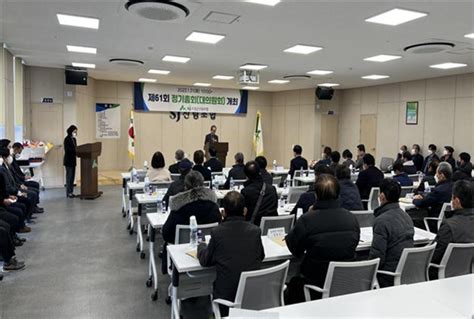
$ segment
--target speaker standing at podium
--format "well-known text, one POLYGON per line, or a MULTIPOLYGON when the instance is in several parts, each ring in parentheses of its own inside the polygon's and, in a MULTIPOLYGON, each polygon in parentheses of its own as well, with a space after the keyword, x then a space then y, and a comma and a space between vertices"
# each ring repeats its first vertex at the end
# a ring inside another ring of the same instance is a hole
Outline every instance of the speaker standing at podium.
POLYGON ((66 174, 66 194, 68 198, 74 198, 75 196, 73 192, 74 190, 74 186, 76 166, 77 165, 76 152, 77 143, 76 139, 77 135, 77 128, 75 125, 71 125, 67 130, 67 135, 64 140, 64 160, 63 165, 65 166, 66 174))
POLYGON ((210 133, 206 135, 204 143, 204 145, 208 144, 217 143, 219 142, 219 139, 217 135, 216 134, 217 129, 216 125, 212 125, 210 129, 210 133))

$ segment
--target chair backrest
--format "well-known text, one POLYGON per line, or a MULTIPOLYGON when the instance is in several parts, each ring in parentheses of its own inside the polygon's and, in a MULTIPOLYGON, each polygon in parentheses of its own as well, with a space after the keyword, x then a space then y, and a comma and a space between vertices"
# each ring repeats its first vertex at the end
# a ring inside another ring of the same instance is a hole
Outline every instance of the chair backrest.
POLYGON ((203 184, 205 188, 211 188, 211 182, 209 181, 204 181, 204 184, 203 184))
POLYGON ((147 172, 148 171, 142 170, 137 170, 137 177, 139 182, 144 182, 147 172))
POLYGON ((311 170, 304 170, 298 169, 300 170, 295 170, 294 175, 294 177, 297 177, 309 175, 311 172, 311 170))
POLYGON ((279 186, 282 181, 282 176, 276 176, 272 178, 274 179, 273 180, 272 185, 276 186, 277 187, 279 186))
POLYGON ((171 177, 172 181, 176 181, 180 178, 180 174, 171 174, 171 177))
POLYGON ((394 285, 409 284, 423 282, 428 281, 428 274, 427 274, 429 265, 436 246, 436 242, 434 244, 422 247, 412 248, 405 248, 402 253, 399 262, 397 266, 396 273, 401 274, 394 278, 394 285))
POLYGON ((439 278, 446 278, 463 275, 469 274, 473 272, 474 254, 474 243, 450 243, 447 248, 443 257, 440 264, 439 278))
POLYGON ((289 188, 288 195, 288 203, 297 203, 297 202, 301 195, 307 191, 308 191, 309 187, 309 185, 304 185, 306 186, 293 186, 289 188))
POLYGON ((379 198, 378 197, 380 193, 380 188, 376 187, 373 187, 371 190, 369 197, 368 204, 368 210, 374 211, 374 210, 380 206, 379 198))
POLYGON ((380 260, 379 258, 373 260, 352 262, 330 262, 325 280, 323 298, 331 297, 354 293, 371 290, 376 285, 376 275, 380 260))
POLYGON ((247 180, 234 180, 234 186, 237 187, 243 186, 244 184, 247 180))
POLYGON ((439 218, 437 224, 437 229, 439 230, 440 227, 442 222, 445 218, 446 216, 446 212, 450 212, 452 210, 451 203, 444 203, 440 212, 440 215, 437 217, 439 218))
POLYGON ((409 174, 408 177, 414 182, 420 181, 419 180, 419 174, 409 174))
POLYGON ((384 157, 382 157, 381 160, 380 165, 380 169, 382 172, 386 172, 390 170, 389 167, 393 165, 394 161, 392 158, 384 157))
POLYGON ((412 186, 402 186, 401 188, 401 192, 400 197, 406 197, 408 193, 413 193, 414 189, 414 187, 412 186))
POLYGON ((236 304, 240 305, 240 308, 252 310, 259 310, 277 307, 284 305, 283 298, 283 293, 284 289, 290 262, 287 260, 281 264, 273 267, 254 271, 242 272, 237 290, 235 301, 236 304))
POLYGON ((270 216, 262 217, 261 221, 260 226, 262 232, 262 236, 268 235, 267 234, 269 229, 280 228, 282 227, 285 228, 285 233, 287 233, 288 234, 292 227, 295 219, 295 215, 289 215, 287 216, 270 216))
POLYGON ((373 211, 367 211, 352 211, 351 212, 356 218, 358 222, 360 227, 372 227, 374 223, 375 218, 374 213, 373 211))
MULTIPOLYGON (((190 241, 190 226, 188 225, 176 225, 175 242, 175 244, 180 244, 189 243, 190 241)), ((203 236, 211 235, 210 234, 212 230, 212 229, 218 226, 218 223, 213 223, 209 224, 204 224, 198 225, 198 229, 202 231, 203 236)))

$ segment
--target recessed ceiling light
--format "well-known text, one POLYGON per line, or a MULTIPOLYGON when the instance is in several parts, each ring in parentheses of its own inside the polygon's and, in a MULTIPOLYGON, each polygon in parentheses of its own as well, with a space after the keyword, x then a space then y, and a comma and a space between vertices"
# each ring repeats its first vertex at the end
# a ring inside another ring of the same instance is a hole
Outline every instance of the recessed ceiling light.
POLYGON ((151 69, 148 71, 148 73, 153 74, 166 75, 170 74, 170 71, 165 70, 161 70, 151 69))
POLYGON ((385 75, 377 75, 376 74, 372 75, 362 76, 362 79, 373 80, 377 80, 389 78, 389 76, 385 75))
POLYGON ((92 47, 75 46, 71 45, 67 45, 67 48, 68 52, 86 53, 89 54, 97 54, 97 49, 92 47))
POLYGON ((154 83, 158 81, 155 79, 143 78, 139 78, 138 80, 139 82, 154 83))
POLYGON ((212 78, 218 80, 230 80, 234 79, 234 76, 217 75, 216 75, 212 78))
POLYGON ((257 90, 260 88, 258 87, 249 86, 245 86, 241 89, 246 90, 257 90))
POLYGON ((268 81, 268 83, 273 84, 285 84, 291 82, 288 80, 279 80, 278 79, 274 80, 268 81))
POLYGON ((241 66, 240 65, 240 69, 249 70, 261 70, 266 68, 269 66, 265 65, 255 64, 248 63, 241 66))
POLYGON ((198 82, 193 84, 194 86, 207 87, 211 86, 211 84, 209 83, 202 83, 198 82))
POLYGON ((365 20, 367 22, 395 26, 414 20, 427 16, 427 13, 413 11, 402 9, 395 8, 395 9, 390 10, 381 14, 374 16, 365 20))
POLYGON ((333 83, 321 83, 323 84, 318 84, 318 86, 325 87, 335 87, 340 85, 341 84, 333 83))
POLYGON ((431 67, 429 68, 434 68, 446 70, 447 69, 451 69, 465 67, 467 66, 467 64, 461 63, 455 63, 450 62, 446 63, 443 63, 429 66, 431 67))
POLYGON ((72 26, 86 28, 95 29, 99 29, 99 19, 95 18, 84 17, 71 15, 61 14, 58 13, 57 16, 58 22, 62 25, 72 26))
POLYGON ((95 69, 96 65, 95 64, 81 63, 77 63, 73 62, 72 65, 74 67, 79 67, 86 68, 95 69))
POLYGON ((388 55, 381 54, 383 55, 379 55, 371 57, 365 58, 364 61, 377 62, 386 62, 398 59, 402 58, 400 57, 402 56, 388 55))
POLYGON ((199 32, 193 32, 184 40, 188 41, 205 43, 214 44, 218 43, 220 41, 226 37, 223 35, 199 32))
POLYGON ((334 71, 322 70, 312 70, 314 71, 307 72, 307 74, 316 75, 326 75, 334 73, 332 72, 334 71))
POLYGON ((474 33, 469 33, 471 34, 466 34, 464 37, 472 39, 474 39, 474 33))
POLYGON ((171 56, 167 55, 162 58, 162 61, 169 62, 182 63, 186 63, 190 61, 190 58, 186 57, 175 56, 171 56))
POLYGON ((245 1, 249 3, 262 4, 260 5, 274 6, 282 1, 280 0, 247 0, 245 1))
POLYGON ((321 47, 310 46, 306 45, 296 45, 294 46, 289 48, 283 51, 289 53, 302 54, 306 55, 318 51, 322 49, 321 47))

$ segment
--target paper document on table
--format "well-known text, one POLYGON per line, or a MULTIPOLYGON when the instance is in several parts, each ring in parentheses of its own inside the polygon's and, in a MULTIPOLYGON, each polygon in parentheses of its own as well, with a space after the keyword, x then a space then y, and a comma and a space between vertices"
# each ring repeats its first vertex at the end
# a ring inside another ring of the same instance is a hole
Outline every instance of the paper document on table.
POLYGON ((190 249, 189 251, 186 251, 186 255, 187 255, 196 259, 197 259, 197 250, 196 248, 192 248, 194 249, 190 249))
POLYGON ((419 241, 428 240, 430 239, 426 236, 422 234, 420 234, 416 232, 415 231, 414 237, 414 241, 419 241))
POLYGON ((399 202, 407 204, 412 204, 413 202, 413 198, 409 198, 403 197, 405 198, 401 198, 400 197, 399 202))
POLYGON ((277 244, 281 246, 286 246, 285 237, 285 231, 284 227, 279 227, 281 228, 277 228, 269 229, 267 235, 269 239, 270 239, 277 244))
POLYGON ((235 308, 231 308, 229 312, 229 317, 227 318, 244 318, 251 319, 249 318, 268 319, 276 319, 280 318, 278 313, 272 312, 268 312, 249 310, 235 308))
POLYGON ((373 234, 372 227, 363 227, 361 228, 360 229, 360 242, 366 242, 364 243, 371 242, 372 242, 373 234))

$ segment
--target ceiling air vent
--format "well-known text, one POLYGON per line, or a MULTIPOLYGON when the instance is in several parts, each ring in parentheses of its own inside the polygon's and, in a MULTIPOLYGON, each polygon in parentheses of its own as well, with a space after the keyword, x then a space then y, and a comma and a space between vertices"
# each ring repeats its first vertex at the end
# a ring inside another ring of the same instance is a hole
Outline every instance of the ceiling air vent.
POLYGON ((455 47, 455 44, 448 42, 428 42, 424 43, 421 43, 408 46, 404 48, 404 51, 409 53, 418 54, 430 54, 443 52, 447 50, 451 49, 455 47))
POLYGON ((110 59, 109 62, 116 65, 125 66, 140 66, 144 64, 144 62, 139 60, 134 59, 120 58, 112 58, 114 59, 110 59))
POLYGON ((288 80, 306 80, 311 79, 311 76, 307 75, 301 75, 295 74, 297 75, 289 75, 283 76, 283 79, 288 80))
POLYGON ((175 22, 184 20, 190 15, 192 3, 186 0, 138 0, 130 0, 125 5, 126 10, 140 17, 152 20, 164 22, 175 22))

